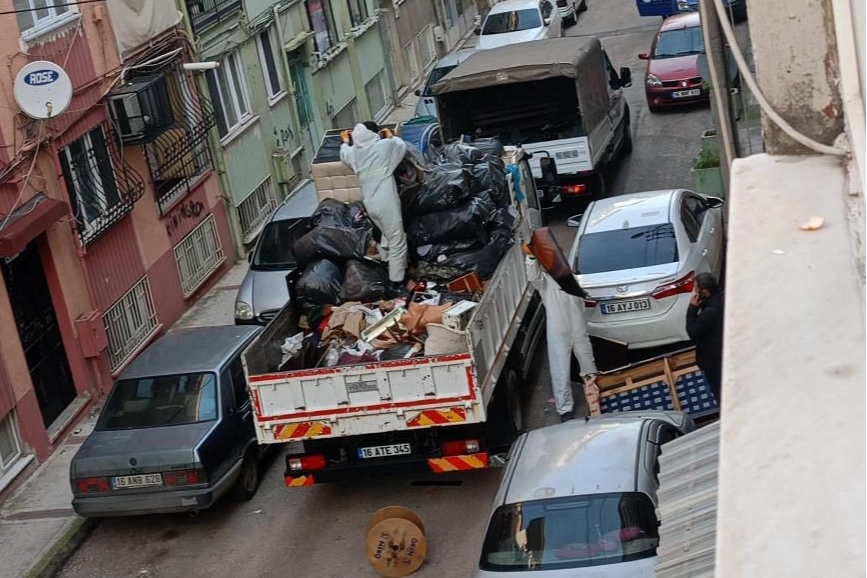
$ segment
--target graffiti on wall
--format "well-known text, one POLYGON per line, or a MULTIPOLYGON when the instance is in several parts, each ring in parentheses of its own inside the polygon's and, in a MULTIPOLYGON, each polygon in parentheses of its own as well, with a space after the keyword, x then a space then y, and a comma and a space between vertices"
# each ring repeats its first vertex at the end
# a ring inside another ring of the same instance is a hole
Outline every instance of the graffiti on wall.
POLYGON ((189 220, 193 219, 197 220, 201 216, 205 209, 204 205, 201 201, 193 200, 188 200, 178 205, 171 213, 168 217, 165 222, 167 233, 171 235, 184 223, 189 220))

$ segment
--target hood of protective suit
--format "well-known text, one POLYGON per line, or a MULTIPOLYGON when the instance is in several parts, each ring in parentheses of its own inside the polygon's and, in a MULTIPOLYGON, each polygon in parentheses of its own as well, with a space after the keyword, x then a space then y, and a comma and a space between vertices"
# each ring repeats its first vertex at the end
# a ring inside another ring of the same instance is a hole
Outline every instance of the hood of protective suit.
POLYGON ((370 130, 363 124, 359 122, 352 131, 352 138, 353 146, 357 149, 363 149, 369 147, 379 139, 378 135, 370 130))

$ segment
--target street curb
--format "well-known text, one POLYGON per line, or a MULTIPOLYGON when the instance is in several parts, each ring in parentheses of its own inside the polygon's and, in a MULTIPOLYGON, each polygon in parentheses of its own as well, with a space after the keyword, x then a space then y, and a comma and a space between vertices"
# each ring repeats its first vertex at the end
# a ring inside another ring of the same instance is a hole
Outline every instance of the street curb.
POLYGON ((61 570, 63 566, 72 556, 86 539, 99 522, 99 518, 89 518, 77 517, 47 551, 34 563, 29 571, 25 574, 23 578, 53 578, 61 570))

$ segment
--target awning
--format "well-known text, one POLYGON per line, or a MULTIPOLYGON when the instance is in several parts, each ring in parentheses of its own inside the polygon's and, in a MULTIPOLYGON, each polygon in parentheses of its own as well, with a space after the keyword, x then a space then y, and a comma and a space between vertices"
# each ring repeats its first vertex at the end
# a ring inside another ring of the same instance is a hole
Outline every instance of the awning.
POLYGON ((49 198, 43 193, 39 193, 11 212, 7 221, 5 215, 0 216, 0 225, 5 219, 6 223, 0 233, 0 257, 12 257, 25 248, 27 244, 69 212, 66 203, 56 199, 49 198))
POLYGON ((310 38, 314 36, 314 32, 310 31, 305 31, 300 33, 293 38, 287 41, 284 46, 284 52, 291 52, 298 48, 302 45, 310 38))

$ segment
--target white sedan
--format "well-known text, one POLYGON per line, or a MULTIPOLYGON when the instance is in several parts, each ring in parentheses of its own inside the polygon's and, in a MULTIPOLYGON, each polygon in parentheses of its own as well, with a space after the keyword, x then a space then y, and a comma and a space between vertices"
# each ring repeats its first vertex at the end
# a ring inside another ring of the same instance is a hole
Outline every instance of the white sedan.
POLYGON ((661 346, 689 340, 684 324, 696 274, 709 271, 719 279, 725 251, 722 199, 704 196, 687 190, 678 189, 623 195, 592 202, 584 214, 569 220, 569 225, 579 227, 569 257, 580 284, 591 297, 586 301, 588 330, 590 335, 623 343, 633 349, 661 346))
POLYGON ((563 35, 562 22, 559 10, 555 8, 551 0, 505 0, 494 5, 487 15, 481 28, 475 31, 479 37, 477 49, 484 50, 529 41, 559 37, 563 35))

